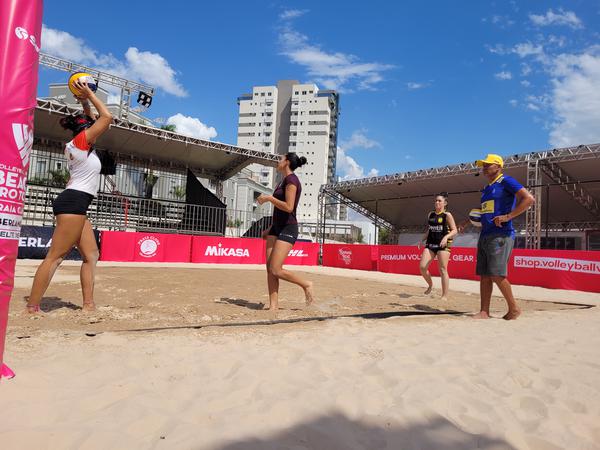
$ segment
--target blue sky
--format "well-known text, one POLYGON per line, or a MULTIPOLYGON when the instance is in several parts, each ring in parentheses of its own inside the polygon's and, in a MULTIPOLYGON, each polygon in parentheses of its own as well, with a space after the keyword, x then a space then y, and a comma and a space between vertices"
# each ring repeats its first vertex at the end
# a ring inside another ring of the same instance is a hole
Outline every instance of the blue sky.
MULTIPOLYGON (((66 8, 46 0, 42 46, 47 52, 152 84, 159 90, 146 116, 168 120, 190 135, 236 144, 237 96, 250 91, 253 85, 274 85, 278 79, 296 79, 341 91, 338 173, 344 179, 398 172, 473 160, 487 152, 510 154, 600 141, 600 1, 491 1, 369 2, 335 1, 275 2, 192 2, 172 0, 168 3, 106 0, 83 15, 79 7, 66 8)), ((47 95, 47 84, 66 80, 66 74, 41 68, 39 95, 47 95)))

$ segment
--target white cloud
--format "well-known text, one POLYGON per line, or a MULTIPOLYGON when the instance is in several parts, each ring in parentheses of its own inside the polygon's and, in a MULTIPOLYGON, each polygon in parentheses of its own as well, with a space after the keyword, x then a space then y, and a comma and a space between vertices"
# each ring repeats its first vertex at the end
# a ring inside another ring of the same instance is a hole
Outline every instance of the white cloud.
POLYGON ((501 44, 497 44, 493 46, 487 45, 485 45, 486 48, 490 53, 502 55, 509 53, 511 51, 501 44))
POLYGON ((361 129, 353 132, 349 140, 347 141, 341 141, 340 145, 343 149, 347 151, 356 148, 370 149, 371 148, 380 148, 381 144, 378 142, 367 137, 366 135, 367 129, 361 129))
POLYGON ((574 29, 583 28, 583 25, 581 21, 573 11, 565 11, 560 7, 556 14, 551 8, 545 14, 541 15, 530 14, 529 18, 536 26, 564 25, 574 29))
POLYGON ((551 126, 550 143, 555 147, 595 143, 600 142, 600 47, 594 47, 580 54, 564 54, 557 56, 550 70, 552 75, 552 91, 551 106, 554 112, 554 121, 551 126))
POLYGON ((289 10, 285 10, 279 15, 280 19, 285 20, 291 20, 299 17, 307 13, 308 11, 309 10, 304 10, 293 9, 289 10))
POLYGON ((514 107, 516 107, 518 105, 518 101, 515 99, 511 99, 510 101, 509 99, 509 104, 514 107))
POLYGON ((159 54, 146 51, 140 51, 134 47, 128 48, 123 59, 119 59, 111 54, 101 54, 86 45, 82 39, 60 30, 53 29, 43 25, 42 34, 42 50, 46 53, 115 74, 126 78, 138 80, 163 90, 178 97, 187 97, 187 92, 176 79, 176 72, 171 67, 167 60, 159 54))
POLYGON ((296 31, 288 24, 280 29, 279 40, 283 55, 287 56, 291 61, 304 67, 311 78, 326 88, 349 92, 353 90, 373 90, 377 84, 384 80, 382 72, 392 69, 393 65, 371 62, 361 62, 357 56, 339 52, 327 52, 317 45, 311 44, 307 36, 296 31))
POLYGON ((522 80, 520 83, 521 85, 525 87, 528 87, 532 84, 527 80, 522 80))
POLYGON ((561 36, 549 35, 546 39, 547 42, 560 48, 564 47, 567 43, 567 39, 565 36, 561 36))
POLYGON ((522 63, 521 66, 521 75, 523 76, 527 76, 532 72, 532 68, 527 64, 526 63, 522 63))
POLYGON ((207 126, 198 119, 193 117, 185 116, 179 112, 177 114, 168 118, 166 123, 169 125, 175 125, 177 133, 196 138, 205 140, 209 140, 217 136, 216 128, 207 126))
POLYGON ((494 77, 499 80, 508 80, 512 79, 512 73, 509 71, 501 71, 501 72, 494 74, 494 77))
POLYGON ((75 37, 66 32, 50 28, 43 24, 42 27, 42 50, 47 53, 59 57, 73 61, 90 64, 89 63, 97 64, 98 58, 94 50, 85 45, 83 40, 75 37))
POLYGON ((512 52, 523 58, 530 56, 543 56, 544 54, 543 45, 535 45, 529 42, 519 43, 513 47, 512 52))
POLYGON ((348 180, 369 177, 373 177, 378 175, 378 169, 372 168, 366 175, 364 168, 357 163, 355 159, 348 155, 342 147, 338 147, 337 154, 337 158, 336 162, 338 175, 344 180, 348 180))
POLYGON ((345 180, 377 176, 379 172, 376 168, 371 168, 366 174, 364 168, 358 164, 356 160, 346 153, 352 149, 357 148, 368 149, 381 147, 380 143, 366 136, 367 129, 361 129, 353 132, 349 140, 341 142, 337 150, 337 175, 341 177, 345 180))
POLYGON ((489 22, 502 29, 505 29, 515 24, 515 21, 510 18, 510 16, 506 15, 494 15, 489 18, 484 18, 483 17, 482 22, 489 22))
POLYGON ((544 110, 549 110, 551 107, 551 97, 546 94, 538 95, 538 96, 529 94, 525 98, 527 110, 528 109, 535 111, 544 110))
POLYGON ((167 61, 159 54, 146 51, 140 52, 136 47, 130 47, 125 54, 125 56, 130 73, 145 82, 155 86, 160 86, 166 91, 178 97, 183 97, 187 95, 186 91, 175 79, 176 74, 167 61))
POLYGON ((416 90, 425 88, 430 86, 430 83, 428 82, 408 82, 406 85, 409 90, 416 90))

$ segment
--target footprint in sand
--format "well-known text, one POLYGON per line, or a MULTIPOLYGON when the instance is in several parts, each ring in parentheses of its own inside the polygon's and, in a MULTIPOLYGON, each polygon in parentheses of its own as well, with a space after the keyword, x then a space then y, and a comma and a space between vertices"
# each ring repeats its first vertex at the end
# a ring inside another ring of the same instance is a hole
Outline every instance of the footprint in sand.
POLYGON ((544 378, 544 382, 546 386, 547 387, 553 390, 556 390, 560 388, 562 384, 562 381, 558 379, 550 378, 544 378))
POLYGON ((525 415, 527 419, 541 419, 546 418, 548 414, 548 410, 545 404, 537 398, 529 396, 525 396, 520 399, 520 411, 525 415))
POLYGON ((577 401, 573 400, 567 400, 563 403, 574 413, 581 414, 585 414, 587 413, 587 409, 585 405, 577 401))

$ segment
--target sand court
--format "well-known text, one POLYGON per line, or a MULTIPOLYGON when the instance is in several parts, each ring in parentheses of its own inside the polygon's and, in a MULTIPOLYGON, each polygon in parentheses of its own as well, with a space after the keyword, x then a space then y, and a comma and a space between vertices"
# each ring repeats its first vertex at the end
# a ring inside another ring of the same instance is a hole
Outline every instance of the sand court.
MULTIPOLYGON (((479 300, 474 282, 455 282, 449 303, 425 295, 419 278, 312 268, 304 274, 315 282, 318 305, 306 309, 300 289, 282 283, 282 310, 275 316, 257 309, 266 299, 264 272, 257 267, 240 268, 135 266, 102 265, 97 272, 98 313, 81 313, 77 266, 62 267, 43 304, 44 318, 29 318, 20 314, 35 265, 20 262, 8 331, 6 359, 18 376, 0 384, 0 405, 4 413, 0 433, 3 450, 30 448, 88 449, 386 449, 600 449, 600 345, 598 295, 514 287, 525 313, 518 321, 474 321, 462 313, 476 311, 479 300), (381 314, 377 320, 364 319, 357 314, 381 314), (553 303, 548 300, 587 304, 591 307, 553 303)), ((493 301, 494 315, 501 316, 506 306, 496 296, 493 301)))
MULTIPOLYGON (((477 311, 480 299, 476 293, 453 291, 449 301, 441 301, 439 289, 429 295, 424 295, 425 286, 410 286, 394 281, 394 276, 388 276, 386 280, 369 279, 368 273, 353 271, 353 276, 334 276, 325 267, 321 274, 313 268, 307 276, 315 283, 316 305, 306 308, 301 288, 282 281, 280 295, 280 310, 275 314, 261 309, 268 303, 265 271, 259 266, 243 268, 195 267, 191 265, 181 266, 121 266, 101 265, 97 270, 96 291, 97 312, 83 313, 80 306, 79 266, 72 263, 60 267, 42 302, 43 317, 32 319, 21 314, 35 271, 35 265, 24 265, 19 268, 18 279, 10 309, 10 325, 25 330, 45 329, 96 332, 204 326, 218 326, 301 321, 347 317, 380 318, 415 315, 461 315, 477 311)), ((522 300, 522 307, 525 312, 582 308, 566 299, 551 303, 532 300, 522 300)), ((505 305, 501 297, 494 297, 491 311, 502 317, 505 305)))

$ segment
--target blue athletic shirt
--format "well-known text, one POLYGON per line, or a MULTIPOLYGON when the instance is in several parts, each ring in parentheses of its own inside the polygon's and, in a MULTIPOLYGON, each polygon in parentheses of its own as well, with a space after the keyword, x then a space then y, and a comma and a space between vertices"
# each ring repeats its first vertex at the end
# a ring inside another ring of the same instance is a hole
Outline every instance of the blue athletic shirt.
POLYGON ((496 216, 508 214, 512 211, 515 205, 516 199, 515 193, 524 187, 512 177, 500 174, 493 182, 489 184, 482 190, 481 203, 481 222, 482 228, 481 235, 497 234, 514 237, 515 232, 513 227, 512 220, 502 223, 501 227, 496 226, 493 220, 496 216))

